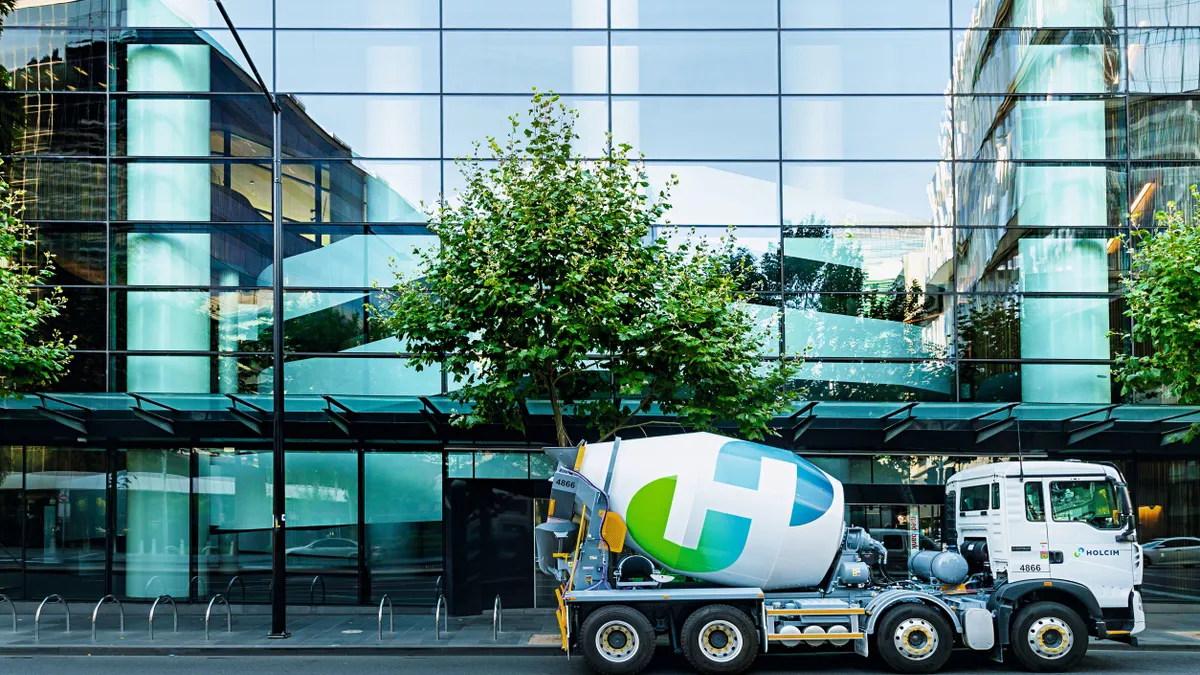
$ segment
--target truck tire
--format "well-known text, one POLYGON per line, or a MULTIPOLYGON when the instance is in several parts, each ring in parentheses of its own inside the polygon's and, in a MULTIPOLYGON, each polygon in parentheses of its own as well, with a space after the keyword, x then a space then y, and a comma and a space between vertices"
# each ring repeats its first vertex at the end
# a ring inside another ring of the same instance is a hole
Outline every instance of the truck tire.
POLYGON ((741 673, 749 668, 757 656, 759 645, 759 636, 754 624, 745 613, 738 609, 727 605, 710 605, 693 612, 683 624, 680 634, 681 646, 686 659, 696 670, 704 675, 731 674, 741 673))
POLYGON ((1087 652, 1089 639, 1086 625, 1075 611, 1060 603, 1043 601, 1029 604, 1018 611, 1013 620, 1010 636, 1012 653, 1026 669, 1036 672, 1062 672, 1077 664, 1087 652))
POLYGON ((602 675, 633 675, 640 672, 649 664, 654 652, 656 636, 653 628, 648 619, 638 610, 622 605, 612 605, 595 610, 585 620, 580 629, 579 643, 585 659, 594 670, 602 675))
POLYGON ((950 657, 953 648, 954 634, 951 625, 940 611, 924 604, 906 602, 893 607, 880 620, 874 632, 875 651, 888 667, 899 673, 932 673, 942 668, 950 657))

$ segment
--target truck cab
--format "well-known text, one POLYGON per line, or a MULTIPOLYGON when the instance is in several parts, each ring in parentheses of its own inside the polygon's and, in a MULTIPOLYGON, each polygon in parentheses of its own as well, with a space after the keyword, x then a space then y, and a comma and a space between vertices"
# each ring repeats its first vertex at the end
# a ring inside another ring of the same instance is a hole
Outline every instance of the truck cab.
MULTIPOLYGON (((1091 636, 1128 641, 1145 627, 1141 598, 1142 552, 1138 544, 1128 489, 1120 472, 1113 465, 1070 461, 1019 461, 993 463, 964 470, 947 480, 944 541, 966 557, 973 579, 992 587, 993 610, 1014 615, 1030 604, 1051 601, 1068 606, 1079 616, 1091 636)), ((1053 623, 1053 631, 1072 638, 1068 621, 1053 623)), ((1013 622, 1012 629, 1021 633, 1019 622, 1013 622)))

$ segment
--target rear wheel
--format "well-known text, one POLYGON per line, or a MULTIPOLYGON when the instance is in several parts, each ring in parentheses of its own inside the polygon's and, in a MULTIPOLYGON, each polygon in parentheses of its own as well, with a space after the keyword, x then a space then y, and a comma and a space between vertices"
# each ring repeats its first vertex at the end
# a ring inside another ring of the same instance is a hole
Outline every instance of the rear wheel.
POLYGON ((655 633, 648 619, 640 612, 628 606, 616 605, 601 608, 591 613, 581 625, 579 643, 588 664, 601 675, 633 675, 644 669, 650 662, 655 646, 655 633))
POLYGON ((881 619, 874 635, 876 651, 888 667, 899 673, 932 673, 943 667, 951 655, 954 637, 950 624, 941 612, 924 604, 903 603, 888 611, 881 619))
POLYGON ((1037 672, 1062 672, 1077 664, 1086 654, 1088 647, 1088 635, 1086 626, 1078 614, 1070 608, 1055 602, 1036 602, 1022 608, 1013 619, 1011 638, 1011 649, 1018 661, 1029 670, 1037 672))
POLYGON ((696 670, 705 675, 740 673, 748 669, 755 659, 759 648, 759 640, 757 630, 747 615, 739 609, 725 605, 710 605, 695 611, 684 623, 680 633, 680 638, 685 657, 696 670))

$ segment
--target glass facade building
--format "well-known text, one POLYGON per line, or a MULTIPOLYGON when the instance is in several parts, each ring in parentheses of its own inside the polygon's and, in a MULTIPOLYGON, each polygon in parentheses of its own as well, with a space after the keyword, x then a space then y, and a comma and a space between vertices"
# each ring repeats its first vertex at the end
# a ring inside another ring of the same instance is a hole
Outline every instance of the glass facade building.
MULTIPOLYGON (((456 386, 444 373, 411 368, 397 339, 377 334, 367 317, 393 272, 414 270, 414 248, 435 246, 422 207, 462 185, 453 159, 472 153, 472 141, 506 132, 508 116, 526 109, 532 88, 560 93, 579 114, 580 150, 603 158, 606 133, 640 151, 655 185, 677 174, 671 222, 717 238, 735 225, 755 312, 770 335, 763 360, 805 357, 793 387, 797 401, 946 404, 974 414, 1008 403, 1093 409, 1113 404, 1172 405, 1157 394, 1122 395, 1112 376, 1113 358, 1148 348, 1119 338, 1127 328, 1118 281, 1129 262, 1120 240, 1200 179, 1200 0, 376 0, 226 0, 245 47, 281 106, 282 202, 272 203, 273 113, 214 3, 204 0, 19 0, 0 33, 0 157, 39 237, 32 255, 53 254, 68 305, 56 328, 80 336, 71 372, 53 392, 262 397, 273 390, 273 208, 283 223, 284 384, 289 396, 443 396, 456 386)), ((0 451, 1 588, 34 599, 68 576, 83 596, 202 596, 239 580, 255 602, 269 597, 271 457, 260 445, 134 448, 115 441, 52 448, 33 439, 0 451)), ((440 576, 468 579, 479 562, 454 543, 504 491, 512 520, 537 517, 541 489, 513 487, 547 472, 537 455, 431 448, 409 451, 354 443, 288 452, 289 557, 302 599, 313 574, 323 575, 329 602, 368 602, 385 593, 430 605, 440 576), (485 495, 476 481, 514 481, 485 495)), ((1149 449, 1136 463, 1145 536, 1200 535, 1200 464, 1149 449)), ((809 447, 828 470, 852 485, 920 485, 893 498, 935 519, 946 472, 978 460, 972 452, 929 451, 898 467, 809 447)), ((854 518, 886 529, 895 514, 865 496, 854 518)), ((1177 580, 1163 582, 1162 598, 1195 593, 1177 580)))

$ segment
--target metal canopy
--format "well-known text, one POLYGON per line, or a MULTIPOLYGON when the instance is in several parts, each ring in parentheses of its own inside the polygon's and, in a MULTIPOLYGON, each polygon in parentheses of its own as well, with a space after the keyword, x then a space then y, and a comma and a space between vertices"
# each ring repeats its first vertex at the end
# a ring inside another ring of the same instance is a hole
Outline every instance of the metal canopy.
MULTIPOLYGON (((798 401, 770 423, 774 433, 762 442, 810 454, 931 454, 990 455, 1016 454, 1018 438, 1025 453, 1108 456, 1175 456, 1200 454, 1200 441, 1184 442, 1189 427, 1200 420, 1200 407, 1179 406, 941 403, 896 402, 882 403, 798 401)), ((258 448, 268 446, 275 413, 270 395, 240 394, 39 394, 21 399, 0 400, 0 444, 161 446, 258 448)), ((284 419, 289 447, 318 449, 339 447, 440 448, 451 446, 536 448, 557 443, 547 402, 533 401, 521 412, 527 428, 522 433, 494 423, 468 428, 451 423, 473 406, 437 396, 288 395, 284 419)), ((660 435, 680 432, 677 420, 655 411, 637 417, 640 428, 627 431, 625 435, 660 435)), ((572 439, 587 439, 589 432, 576 418, 567 416, 567 429, 572 439)), ((734 425, 717 425, 724 434, 737 435, 734 425)))

